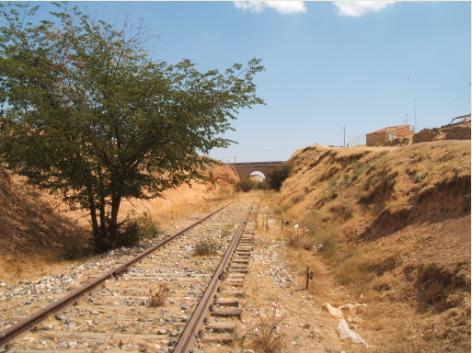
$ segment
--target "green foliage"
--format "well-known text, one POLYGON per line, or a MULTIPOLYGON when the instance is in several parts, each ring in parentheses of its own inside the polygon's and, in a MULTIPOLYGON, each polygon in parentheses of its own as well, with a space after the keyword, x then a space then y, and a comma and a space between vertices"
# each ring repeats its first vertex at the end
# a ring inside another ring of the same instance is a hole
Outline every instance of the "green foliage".
POLYGON ((195 247, 194 252, 194 256, 209 256, 216 255, 220 247, 218 243, 213 239, 205 239, 198 241, 195 247))
POLYGON ((99 246, 100 245, 105 246, 102 248, 97 248, 98 251, 104 251, 111 247, 131 247, 137 244, 142 238, 142 236, 138 222, 134 221, 126 221, 122 227, 122 231, 119 238, 115 242, 114 244, 108 244, 105 242, 100 242, 99 246))
MULTIPOLYGON (((142 239, 151 239, 161 234, 162 232, 159 228, 157 222, 153 218, 146 214, 144 214, 134 219, 126 219, 126 221, 121 224, 121 230, 120 235, 113 245, 105 242, 100 243, 101 247, 95 247, 100 252, 105 251, 111 247, 130 247, 134 246, 142 239)), ((98 246, 94 242, 93 245, 98 246)))
POLYGON ((312 210, 306 214, 302 220, 302 225, 307 228, 309 232, 309 236, 312 240, 320 253, 325 257, 329 259, 333 258, 337 250, 337 240, 335 235, 333 232, 333 225, 328 222, 323 217, 318 211, 312 210))
POLYGON ((336 198, 337 196, 337 187, 338 183, 336 179, 336 177, 332 177, 328 180, 328 184, 326 188, 323 192, 321 196, 321 200, 324 201, 328 201, 336 198))
POLYGON ((247 180, 242 180, 235 184, 235 190, 238 192, 248 192, 252 190, 256 190, 260 188, 262 184, 263 183, 257 182, 249 179, 247 180))
POLYGON ((77 238, 73 238, 68 241, 64 246, 63 255, 64 259, 69 260, 75 260, 85 255, 86 253, 86 248, 85 248, 83 243, 78 239, 77 238))
POLYGON ((52 20, 37 21, 35 15, 37 7, 12 3, 0 7, 0 155, 7 166, 39 186, 62 195, 72 206, 89 210, 95 248, 102 250, 119 245, 122 235, 118 215, 122 199, 127 197, 146 198, 159 196, 167 189, 203 176, 203 167, 212 161, 202 156, 212 149, 229 146, 231 141, 220 136, 231 127, 231 122, 240 109, 264 103, 255 93, 254 75, 264 69, 259 59, 251 59, 246 67, 236 63, 221 73, 217 69, 201 73, 189 59, 173 64, 153 61, 143 48, 141 34, 116 29, 102 21, 92 21, 76 8, 69 9, 65 3, 56 4, 58 11, 50 13, 52 20))
POLYGON ((277 167, 269 173, 267 177, 267 181, 266 181, 270 189, 272 189, 278 191, 280 190, 284 181, 292 174, 293 170, 293 166, 288 163, 286 163, 282 165, 277 167))

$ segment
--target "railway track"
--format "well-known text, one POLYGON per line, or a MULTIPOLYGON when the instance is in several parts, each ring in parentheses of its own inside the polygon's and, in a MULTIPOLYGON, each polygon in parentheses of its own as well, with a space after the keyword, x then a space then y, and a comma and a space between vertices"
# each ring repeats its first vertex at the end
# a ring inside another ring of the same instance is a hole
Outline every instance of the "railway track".
POLYGON ((196 344, 216 342, 230 343, 229 333, 234 329, 233 318, 240 316, 238 297, 242 295, 240 289, 252 246, 253 233, 243 234, 249 218, 248 204, 233 204, 225 206, 112 270, 98 275, 94 280, 0 333, 0 351, 29 353, 38 352, 157 352, 190 352, 196 344), (216 239, 221 247, 216 255, 203 257, 194 256, 194 247, 203 238, 216 239), (152 305, 152 291, 165 285, 170 292, 164 305, 152 305), (223 288, 220 295, 216 295, 217 290, 223 288))

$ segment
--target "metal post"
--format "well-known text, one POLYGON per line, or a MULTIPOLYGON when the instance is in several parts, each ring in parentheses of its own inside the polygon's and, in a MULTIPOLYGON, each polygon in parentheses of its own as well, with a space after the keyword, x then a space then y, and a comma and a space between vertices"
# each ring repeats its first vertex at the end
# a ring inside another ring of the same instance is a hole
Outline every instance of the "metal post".
POLYGON ((308 290, 309 286, 309 281, 313 279, 314 274, 311 270, 310 272, 310 269, 307 265, 306 274, 306 280, 305 289, 308 290))

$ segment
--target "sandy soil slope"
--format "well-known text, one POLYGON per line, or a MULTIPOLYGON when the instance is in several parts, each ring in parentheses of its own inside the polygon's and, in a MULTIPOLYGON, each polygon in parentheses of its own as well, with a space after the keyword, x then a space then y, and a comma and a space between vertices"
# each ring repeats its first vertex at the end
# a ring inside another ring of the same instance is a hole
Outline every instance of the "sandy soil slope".
POLYGON ((357 330, 388 351, 415 352, 427 351, 462 352, 470 350, 470 141, 451 141, 429 142, 395 148, 369 148, 365 147, 341 149, 311 146, 297 152, 290 158, 295 168, 293 175, 285 181, 281 192, 274 201, 283 217, 301 224, 303 236, 313 237, 317 251, 340 285, 347 287, 357 301, 368 303, 368 309, 355 325, 357 330), (400 343, 406 346, 400 350, 394 350, 400 343))

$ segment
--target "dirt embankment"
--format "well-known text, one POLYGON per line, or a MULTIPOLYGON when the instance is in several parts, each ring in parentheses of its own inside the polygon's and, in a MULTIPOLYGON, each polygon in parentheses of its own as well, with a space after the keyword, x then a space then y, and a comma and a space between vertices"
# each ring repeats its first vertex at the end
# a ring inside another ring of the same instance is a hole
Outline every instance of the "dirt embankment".
MULTIPOLYGON (((24 178, 0 168, 0 280, 16 280, 26 278, 33 278, 37 275, 42 275, 52 271, 60 271, 64 264, 65 247, 78 240, 82 244, 87 244, 90 237, 90 229, 88 213, 78 210, 72 210, 57 197, 28 184, 24 178)), ((208 182, 181 186, 165 193, 164 197, 147 200, 125 200, 120 213, 121 217, 141 215, 145 213, 155 219, 163 230, 172 231, 179 227, 179 220, 208 211, 232 194, 232 185, 237 178, 232 169, 226 166, 213 166, 208 173, 208 182)))
POLYGON ((290 159, 295 168, 294 173, 285 183, 278 197, 281 213, 305 226, 306 231, 330 251, 320 251, 339 283, 349 288, 359 301, 367 302, 369 308, 365 314, 366 321, 357 325, 360 333, 377 332, 372 339, 386 347, 394 347, 396 342, 410 342, 411 352, 427 351, 460 352, 470 351, 470 141, 436 141, 397 148, 360 148, 340 149, 312 146, 296 152, 290 159), (330 229, 328 238, 325 230, 330 229))

